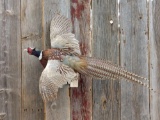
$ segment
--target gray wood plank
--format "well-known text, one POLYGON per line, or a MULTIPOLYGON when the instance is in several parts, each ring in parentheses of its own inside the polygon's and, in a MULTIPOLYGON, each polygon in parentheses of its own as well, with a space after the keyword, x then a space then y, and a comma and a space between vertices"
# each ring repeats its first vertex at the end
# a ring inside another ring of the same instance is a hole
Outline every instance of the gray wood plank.
POLYGON ((21 120, 21 58, 21 48, 20 29, 20 1, 18 0, 13 1, 11 0, 1 0, 0 3, 0 52, 0 79, 0 119, 7 120, 21 120))
MULTIPOLYGON (((39 78, 41 74, 43 68, 42 67, 38 59, 34 56, 28 55, 28 52, 27 54, 25 50, 22 54, 22 117, 23 115, 22 119, 25 120, 29 120, 33 119, 38 120, 44 120, 44 115, 43 102, 39 93, 39 78)), ((41 47, 41 39, 30 39, 26 41, 24 39, 22 42, 22 51, 29 46, 34 46, 38 49, 42 48, 41 47)))
POLYGON ((59 12, 60 14, 64 15, 69 18, 70 18, 70 0, 46 0, 48 1, 43 0, 42 4, 43 6, 43 21, 42 25, 43 29, 43 37, 42 37, 44 41, 44 48, 50 48, 50 25, 51 21, 55 14, 55 13, 59 12))
MULTIPOLYGON (((121 53, 121 65, 127 68, 127 70, 132 71, 132 72, 144 77, 148 78, 148 61, 149 63, 148 56, 148 31, 148 10, 148 5, 147 1, 141 0, 143 1, 135 0, 129 0, 131 1, 126 0, 122 0, 121 2, 120 0, 120 31, 121 45, 120 49, 121 53)), ((148 120, 150 119, 149 100, 149 94, 148 89, 140 85, 132 83, 128 83, 122 80, 121 85, 121 119, 124 120, 148 120)))
MULTIPOLYGON (((118 12, 118 7, 117 0, 94 0, 93 2, 92 0, 93 16, 93 42, 92 40, 93 55, 99 58, 103 58, 107 60, 113 61, 113 63, 119 63, 119 56, 118 35, 118 15, 117 10, 118 12), (111 24, 110 22, 112 19, 113 23, 111 24)), ((119 81, 114 81, 110 80, 102 81, 95 80, 93 83, 93 120, 120 120, 120 88, 119 81)))
POLYGON ((36 1, 30 0, 21 0, 21 24, 22 28, 21 30, 22 34, 22 38, 30 37, 35 36, 41 37, 42 35, 42 7, 41 0, 34 0, 36 1))
MULTIPOLYGON (((150 32, 149 30, 150 49, 150 83, 151 87, 155 89, 156 91, 160 91, 160 84, 159 80, 160 76, 159 71, 160 73, 160 52, 159 54, 160 48, 160 37, 159 33, 160 29, 160 22, 159 24, 160 18, 159 19, 160 13, 160 0, 153 0, 155 1, 150 1, 149 6, 149 21, 150 25, 149 28, 150 32)), ((159 112, 160 104, 159 106, 160 99, 160 95, 155 93, 151 92, 150 96, 151 114, 151 120, 156 120, 160 118, 160 110, 159 112)))
MULTIPOLYGON (((91 54, 91 39, 90 20, 90 5, 91 1, 89 0, 80 0, 74 1, 76 0, 71 0, 71 15, 73 26, 73 33, 75 33, 76 37, 79 41, 81 50, 81 52, 83 55, 90 56, 91 54)), ((92 82, 91 78, 87 78, 87 77, 82 75, 79 80, 78 87, 79 88, 70 88, 71 90, 70 94, 71 100, 71 120, 91 120, 92 118, 92 82)))
POLYGON ((70 120, 70 108, 69 93, 69 87, 68 85, 64 85, 63 88, 59 89, 58 94, 58 95, 56 102, 56 106, 53 102, 46 102, 45 105, 46 109, 45 107, 46 111, 45 120, 70 120))
MULTIPOLYGON (((42 38, 44 42, 44 48, 50 48, 50 23, 52 19, 57 11, 61 14, 69 18, 70 18, 70 0, 46 0, 48 1, 43 1, 43 22, 42 26, 43 30, 43 34, 42 38)), ((70 120, 70 104, 69 89, 69 85, 65 85, 62 89, 59 89, 57 103, 56 101, 57 105, 58 106, 54 106, 51 111, 46 113, 45 118, 47 120, 70 120)), ((46 111, 49 111, 52 104, 53 103, 46 103, 45 106, 46 111)))
MULTIPOLYGON (((42 120, 44 119, 44 115, 43 102, 39 93, 39 78, 43 69, 39 61, 36 57, 28 55, 28 53, 24 52, 22 52, 22 103, 22 119, 25 120, 42 120)), ((43 44, 42 37, 42 7, 41 0, 21 0, 21 21, 22 41, 22 50, 28 47, 35 47, 39 49, 42 49, 42 42, 43 44)))

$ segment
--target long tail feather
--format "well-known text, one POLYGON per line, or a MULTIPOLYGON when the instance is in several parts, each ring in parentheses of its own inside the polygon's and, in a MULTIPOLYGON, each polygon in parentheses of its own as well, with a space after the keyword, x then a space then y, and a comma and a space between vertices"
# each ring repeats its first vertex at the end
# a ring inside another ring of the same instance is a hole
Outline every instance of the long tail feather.
POLYGON ((105 60, 95 59, 97 58, 87 57, 68 56, 64 58, 63 63, 69 66, 80 73, 101 80, 112 79, 110 80, 120 79, 124 79, 129 82, 129 81, 132 82, 137 83, 149 89, 149 90, 154 92, 160 94, 160 93, 154 90, 146 83, 142 82, 144 80, 148 81, 149 80, 145 78, 130 72, 129 72, 123 68, 113 64, 113 63, 110 62, 105 60))
POLYGON ((121 67, 119 67, 115 65, 110 62, 103 60, 98 59, 89 57, 84 58, 86 59, 87 66, 86 69, 81 69, 79 72, 83 74, 89 75, 97 79, 103 80, 108 79, 114 80, 116 79, 120 79, 124 78, 127 81, 134 82, 139 84, 147 88, 151 91, 156 92, 154 93, 158 93, 157 91, 153 90, 154 89, 150 87, 147 83, 143 83, 142 80, 147 80, 147 81, 149 80, 145 78, 130 72, 129 72, 121 67))

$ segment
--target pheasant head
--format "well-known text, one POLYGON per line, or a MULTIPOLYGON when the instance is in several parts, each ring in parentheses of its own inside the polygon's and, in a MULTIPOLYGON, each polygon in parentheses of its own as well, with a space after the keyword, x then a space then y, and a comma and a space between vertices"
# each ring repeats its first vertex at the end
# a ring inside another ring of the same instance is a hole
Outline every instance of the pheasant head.
POLYGON ((26 51, 27 51, 29 55, 32 55, 36 57, 40 60, 40 62, 45 69, 48 59, 47 57, 41 57, 45 55, 41 55, 43 54, 43 51, 39 50, 36 50, 36 48, 27 47, 29 48, 23 50, 26 51))
POLYGON ((36 50, 36 48, 27 47, 29 48, 23 50, 27 51, 29 55, 33 55, 39 58, 42 51, 36 50))

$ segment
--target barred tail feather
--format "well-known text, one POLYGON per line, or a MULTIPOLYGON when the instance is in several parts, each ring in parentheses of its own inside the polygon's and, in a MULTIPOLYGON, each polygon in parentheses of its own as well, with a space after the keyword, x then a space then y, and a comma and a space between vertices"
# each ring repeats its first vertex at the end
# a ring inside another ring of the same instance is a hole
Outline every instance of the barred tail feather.
POLYGON ((129 72, 121 67, 117 66, 112 63, 107 61, 94 58, 90 57, 83 57, 71 56, 67 56, 63 59, 63 63, 69 66, 80 73, 89 76, 93 77, 97 79, 104 80, 109 79, 113 80, 118 79, 123 79, 123 78, 127 81, 134 82, 139 84, 147 88, 151 91, 158 93, 158 92, 154 90, 147 84, 142 82, 142 80, 147 80, 147 79, 138 75, 134 74, 130 72, 129 72))
POLYGON ((133 77, 137 79, 143 80, 147 80, 147 81, 149 80, 145 78, 137 75, 133 73, 127 71, 123 68, 110 62, 110 61, 103 60, 94 58, 91 58, 87 57, 86 60, 88 61, 88 65, 91 66, 93 66, 99 69, 107 71, 115 74, 122 75, 122 76, 125 75, 133 77))
POLYGON ((152 89, 147 83, 144 83, 140 80, 149 80, 145 78, 138 75, 134 74, 130 72, 129 72, 121 67, 119 67, 107 61, 94 58, 88 57, 85 58, 87 65, 86 69, 81 69, 79 72, 83 74, 90 75, 90 76, 95 78, 98 79, 102 80, 109 79, 113 80, 117 79, 121 79, 123 78, 127 81, 134 82, 139 84, 147 88, 151 91, 156 92, 154 93, 158 93, 158 92, 152 89))

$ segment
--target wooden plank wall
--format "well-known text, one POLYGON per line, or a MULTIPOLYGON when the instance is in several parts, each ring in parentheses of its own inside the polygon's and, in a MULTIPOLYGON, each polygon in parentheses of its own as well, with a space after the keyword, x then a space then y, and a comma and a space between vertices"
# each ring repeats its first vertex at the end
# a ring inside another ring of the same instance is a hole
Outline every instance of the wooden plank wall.
POLYGON ((92 56, 109 60, 124 67, 128 70, 150 79, 150 86, 160 92, 159 71, 160 73, 160 39, 159 34, 160 28, 159 23, 160 19, 160 0, 139 0, 120 0, 120 4, 118 4, 118 0, 0 0, 0 68, 0 120, 157 120, 160 118, 159 109, 160 96, 139 85, 127 82, 123 80, 109 80, 103 81, 95 80, 93 81, 89 78, 82 76, 80 78, 78 88, 69 88, 68 84, 58 92, 57 106, 52 108, 50 117, 48 117, 48 113, 45 113, 45 110, 50 110, 52 103, 44 104, 39 93, 39 78, 43 69, 36 57, 30 56, 25 52, 22 51, 29 46, 39 49, 45 49, 50 47, 49 28, 51 20, 57 11, 71 19, 73 24, 73 31, 80 42, 80 45, 83 55, 92 56), (120 16, 118 16, 118 10, 120 10, 120 16))
MULTIPOLYGON (((119 62, 119 56, 118 35, 118 7, 117 0, 94 0, 92 8, 93 8, 93 40, 92 44, 93 56, 96 57, 106 59, 118 64, 119 62), (113 23, 109 22, 113 21, 113 23)), ((94 80, 93 83, 93 104, 92 102, 93 108, 93 120, 120 120, 120 85, 118 81, 114 81, 110 80, 102 81, 94 80)))
MULTIPOLYGON (((73 33, 75 33, 76 37, 79 41, 82 54, 85 55, 90 56, 91 54, 91 41, 90 36, 91 38, 90 21, 90 7, 91 1, 89 0, 71 0, 71 15, 73 26, 73 33)), ((79 83, 77 84, 79 84, 78 88, 70 88, 71 92, 70 94, 71 100, 71 120, 91 120, 92 116, 92 79, 85 76, 80 76, 79 83)))
MULTIPOLYGON (((135 0, 129 0, 131 1, 125 0, 121 0, 120 3, 120 37, 121 41, 120 48, 121 55, 120 57, 121 61, 121 65, 128 69, 128 70, 133 72, 144 77, 148 78, 149 74, 148 73, 148 62, 149 64, 148 57, 149 53, 148 49, 149 45, 148 38, 148 9, 148 5, 147 1, 141 0, 143 1, 135 0)), ((148 89, 145 88, 139 85, 131 83, 127 83, 126 81, 122 81, 121 84, 121 119, 132 120, 143 120, 141 119, 149 120, 150 118, 149 113, 150 115, 149 106, 149 94, 148 89)))
MULTIPOLYGON (((160 22, 159 24, 160 18, 160 0, 149 1, 149 24, 150 22, 149 31, 150 49, 150 81, 150 85, 155 89, 159 91, 160 89, 160 73, 159 75, 160 69, 160 37, 159 33, 160 29, 160 22)), ((158 95, 153 93, 152 92, 150 96, 151 112, 151 120, 156 120, 160 118, 160 114, 159 107, 160 109, 160 104, 158 104, 160 101, 160 95, 158 95)))
POLYGON ((21 35, 20 26, 20 1, 18 0, 13 1, 11 0, 0 0, 0 50, 0 119, 3 120, 21 120, 21 43, 20 39, 21 35))
POLYGON ((43 44, 42 37, 42 9, 41 0, 21 0, 21 28, 22 52, 22 119, 25 120, 43 120, 44 118, 44 116, 43 102, 40 96, 39 91, 39 78, 42 71, 42 67, 37 58, 29 55, 25 52, 23 50, 28 47, 36 47, 36 49, 42 49, 42 42, 43 44))

